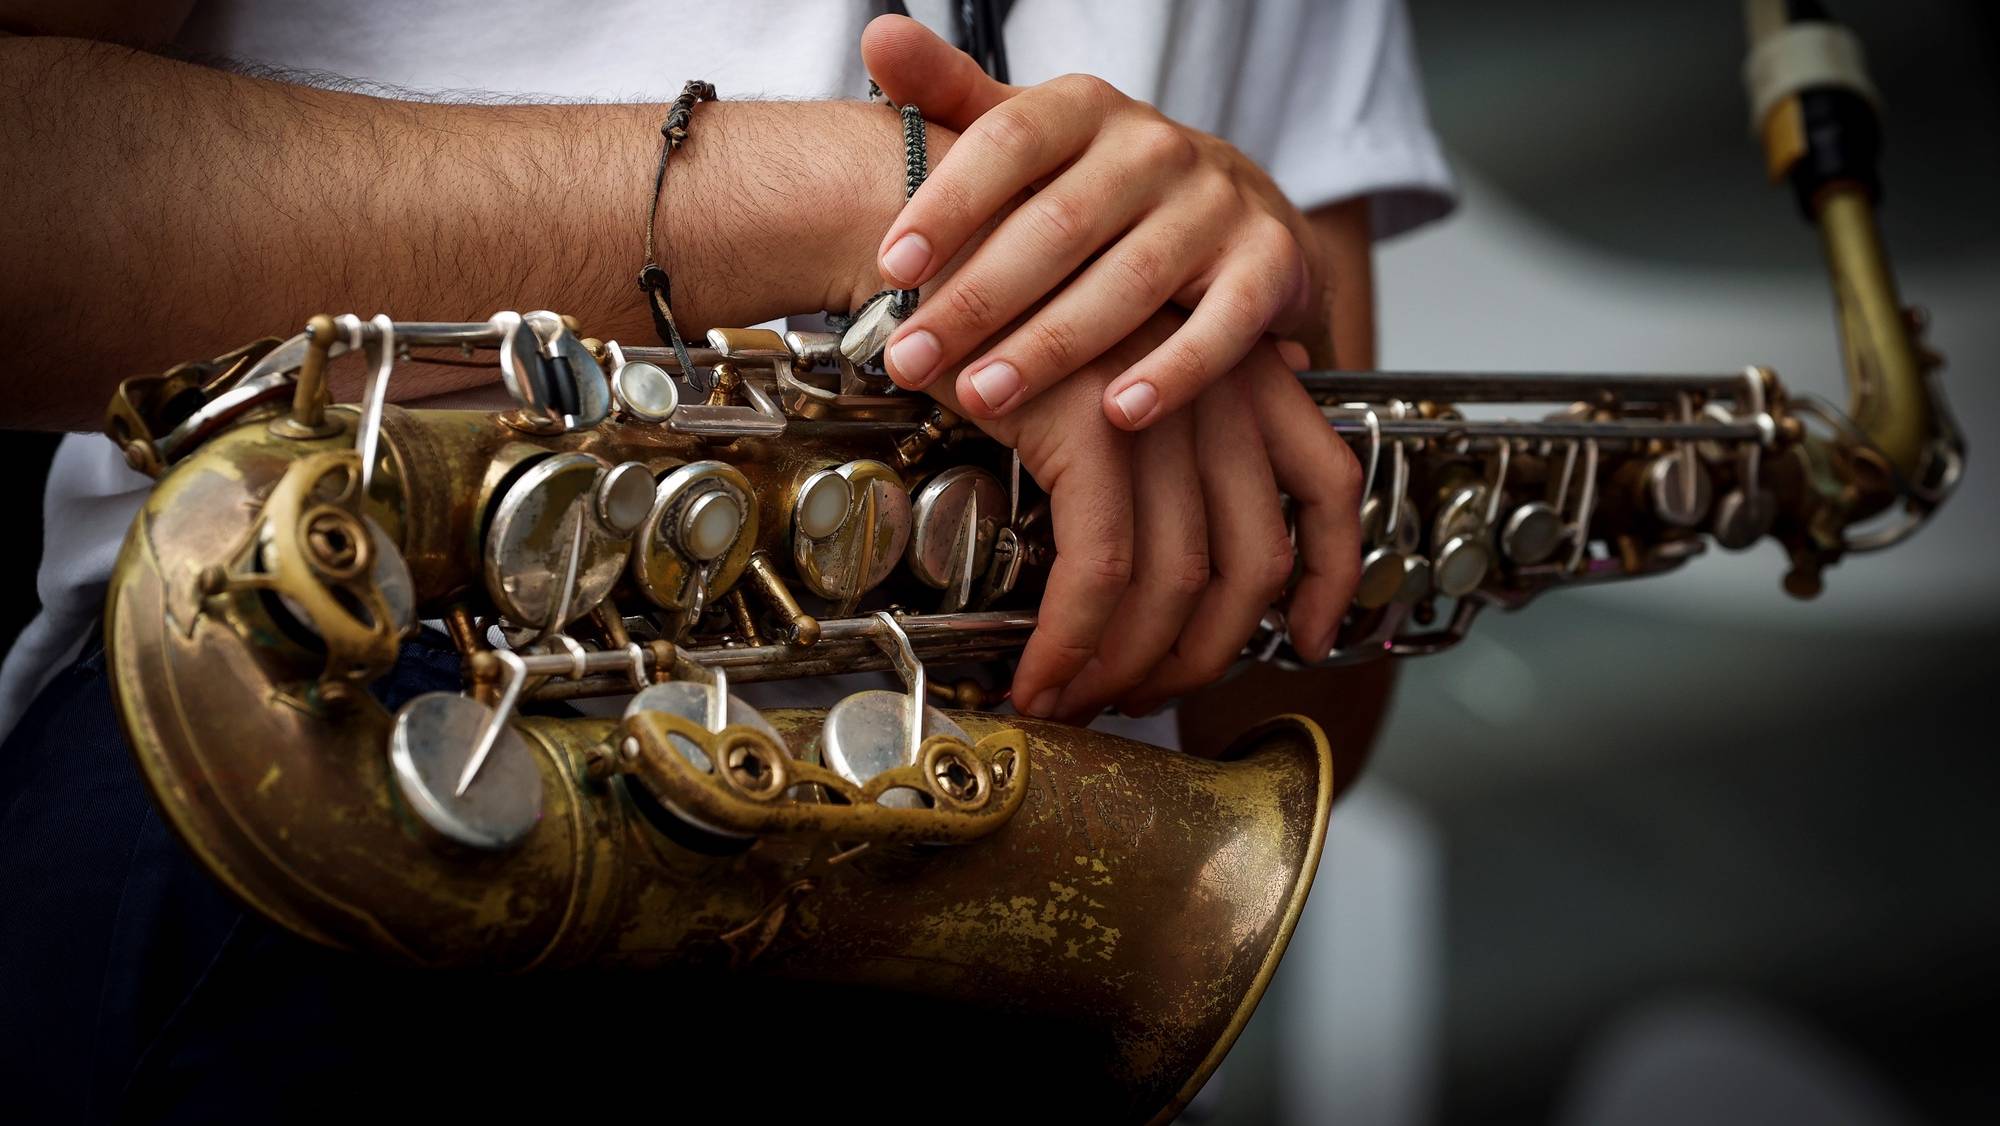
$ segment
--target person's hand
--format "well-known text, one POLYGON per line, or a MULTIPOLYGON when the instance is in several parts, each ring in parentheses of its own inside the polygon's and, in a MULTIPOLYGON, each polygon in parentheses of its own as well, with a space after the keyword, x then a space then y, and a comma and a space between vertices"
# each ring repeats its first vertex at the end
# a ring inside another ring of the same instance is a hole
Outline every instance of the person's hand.
MULTIPOLYGON (((1259 342, 1241 359, 1227 383, 1137 435, 1111 427, 1099 406, 1104 389, 1137 358, 1154 351, 1181 326, 1177 315, 1162 312, 1021 410, 977 424, 1018 452, 1025 468, 1049 494, 1056 551, 1036 627, 1016 670, 1012 700, 1026 714, 1083 720, 1113 703, 1136 715, 1221 676, 1294 576, 1294 538, 1299 568, 1285 611, 1299 652, 1321 654, 1329 647, 1358 577, 1359 466, 1270 342, 1259 342), (1290 534, 1280 491, 1292 500, 1290 534)), ((931 389, 948 406, 958 406, 947 387, 931 389)))
POLYGON ((994 419, 1016 410, 1119 342, 1170 301, 1190 311, 1183 324, 1102 386, 1102 413, 1121 429, 1140 429, 1176 412, 1235 366, 1269 330, 1284 337, 1321 314, 1327 279, 1316 278, 1312 230, 1261 169, 1224 141, 1172 121, 1096 78, 1072 74, 1029 89, 996 84, 968 57, 910 19, 885 15, 871 23, 863 39, 864 62, 889 99, 917 103, 929 119, 963 134, 889 228, 879 253, 882 276, 903 289, 929 282, 982 226, 1003 215, 989 237, 933 289, 888 344, 884 365, 903 386, 920 389, 962 364, 954 394, 973 418, 994 419), (1041 308, 1007 332, 1000 332, 1037 304, 1041 308))

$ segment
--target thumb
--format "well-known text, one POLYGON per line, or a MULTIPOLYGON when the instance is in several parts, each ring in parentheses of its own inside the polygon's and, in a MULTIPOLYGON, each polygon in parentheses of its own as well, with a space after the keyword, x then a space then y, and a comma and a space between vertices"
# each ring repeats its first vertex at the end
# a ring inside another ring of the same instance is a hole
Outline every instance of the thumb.
POLYGON ((993 106, 1018 92, 1018 88, 993 81, 973 59, 912 18, 887 14, 871 20, 861 39, 864 67, 889 100, 897 104, 916 103, 929 121, 960 133, 993 106))

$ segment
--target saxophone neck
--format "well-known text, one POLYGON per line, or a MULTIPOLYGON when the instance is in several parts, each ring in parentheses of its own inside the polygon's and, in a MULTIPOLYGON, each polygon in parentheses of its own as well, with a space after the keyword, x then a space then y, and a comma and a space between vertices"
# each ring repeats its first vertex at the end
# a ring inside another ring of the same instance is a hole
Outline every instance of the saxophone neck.
POLYGON ((1749 0, 1746 7, 1750 46, 1744 73, 1751 101, 1752 127, 1759 137, 1772 181, 1789 183, 1803 215, 1820 230, 1841 330, 1851 420, 1888 462, 1907 479, 1922 479, 1936 447, 1949 436, 1942 406, 1928 377, 1932 362, 1916 340, 1917 324, 1901 301, 1874 214, 1881 192, 1878 161, 1882 138, 1878 95, 1867 73, 1860 41, 1850 30, 1832 20, 1817 0, 1749 0))

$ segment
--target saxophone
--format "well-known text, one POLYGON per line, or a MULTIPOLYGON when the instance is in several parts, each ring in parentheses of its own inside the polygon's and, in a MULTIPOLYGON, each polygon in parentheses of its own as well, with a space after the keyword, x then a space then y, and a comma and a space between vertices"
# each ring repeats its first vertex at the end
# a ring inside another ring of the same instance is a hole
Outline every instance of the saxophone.
MULTIPOLYGON (((1326 737, 1300 716, 1261 722, 1216 762, 989 709, 999 701, 975 678, 931 674, 1016 653, 1030 632, 1051 544, 1045 502, 1009 451, 846 355, 835 334, 720 328, 691 350, 621 346, 551 311, 456 324, 320 315, 290 340, 271 339, 120 386, 105 427, 133 466, 158 479, 126 541, 107 595, 105 632, 118 714, 160 811, 218 879, 262 914, 310 940, 411 964, 523 971, 592 964, 817 981, 939 999, 970 1028, 1007 1016, 1079 1032, 1075 1049, 1036 1063, 1095 1118, 1170 1118, 1201 1086, 1250 1016, 1301 913, 1335 786, 1326 737), (388 402, 397 365, 428 360, 493 365, 516 405, 499 413, 405 409, 388 402), (459 654, 464 690, 385 699, 379 683, 424 621, 459 654), (733 686, 874 670, 894 679, 823 710, 753 708, 733 686), (344 357, 365 373, 360 404, 329 405, 326 372, 344 357), (562 704, 591 698, 629 698, 585 716, 562 704)), ((1244 659, 1300 666, 1437 652, 1458 641, 1487 607, 1518 608, 1553 587, 1641 578, 1772 536, 1789 552, 1788 592, 1810 598, 1831 562, 1905 539, 1957 484, 1964 456, 1915 318, 1898 299, 1873 222, 1871 148, 1840 149, 1836 124, 1867 110, 1850 81, 1778 66, 1780 94, 1758 116, 1774 172, 1790 177, 1826 243, 1853 392, 1847 409, 1788 392, 1772 372, 1644 376, 1315 372, 1300 376, 1365 467, 1361 584, 1332 654, 1298 654, 1274 610, 1244 659), (1488 416, 1493 405, 1555 407, 1523 421, 1488 416)), ((1763 20, 1756 60, 1838 28, 1763 20)))

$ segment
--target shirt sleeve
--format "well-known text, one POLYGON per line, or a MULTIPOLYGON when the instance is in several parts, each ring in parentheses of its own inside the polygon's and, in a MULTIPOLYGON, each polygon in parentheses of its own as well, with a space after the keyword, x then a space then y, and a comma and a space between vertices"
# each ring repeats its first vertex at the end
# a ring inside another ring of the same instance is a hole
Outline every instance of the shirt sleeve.
POLYGON ((1375 237, 1384 239, 1445 216, 1455 204, 1456 187, 1426 111, 1407 15, 1402 0, 1265 0, 1257 5, 1225 123, 1225 136, 1264 165, 1302 212, 1361 196, 1370 197, 1375 237))

